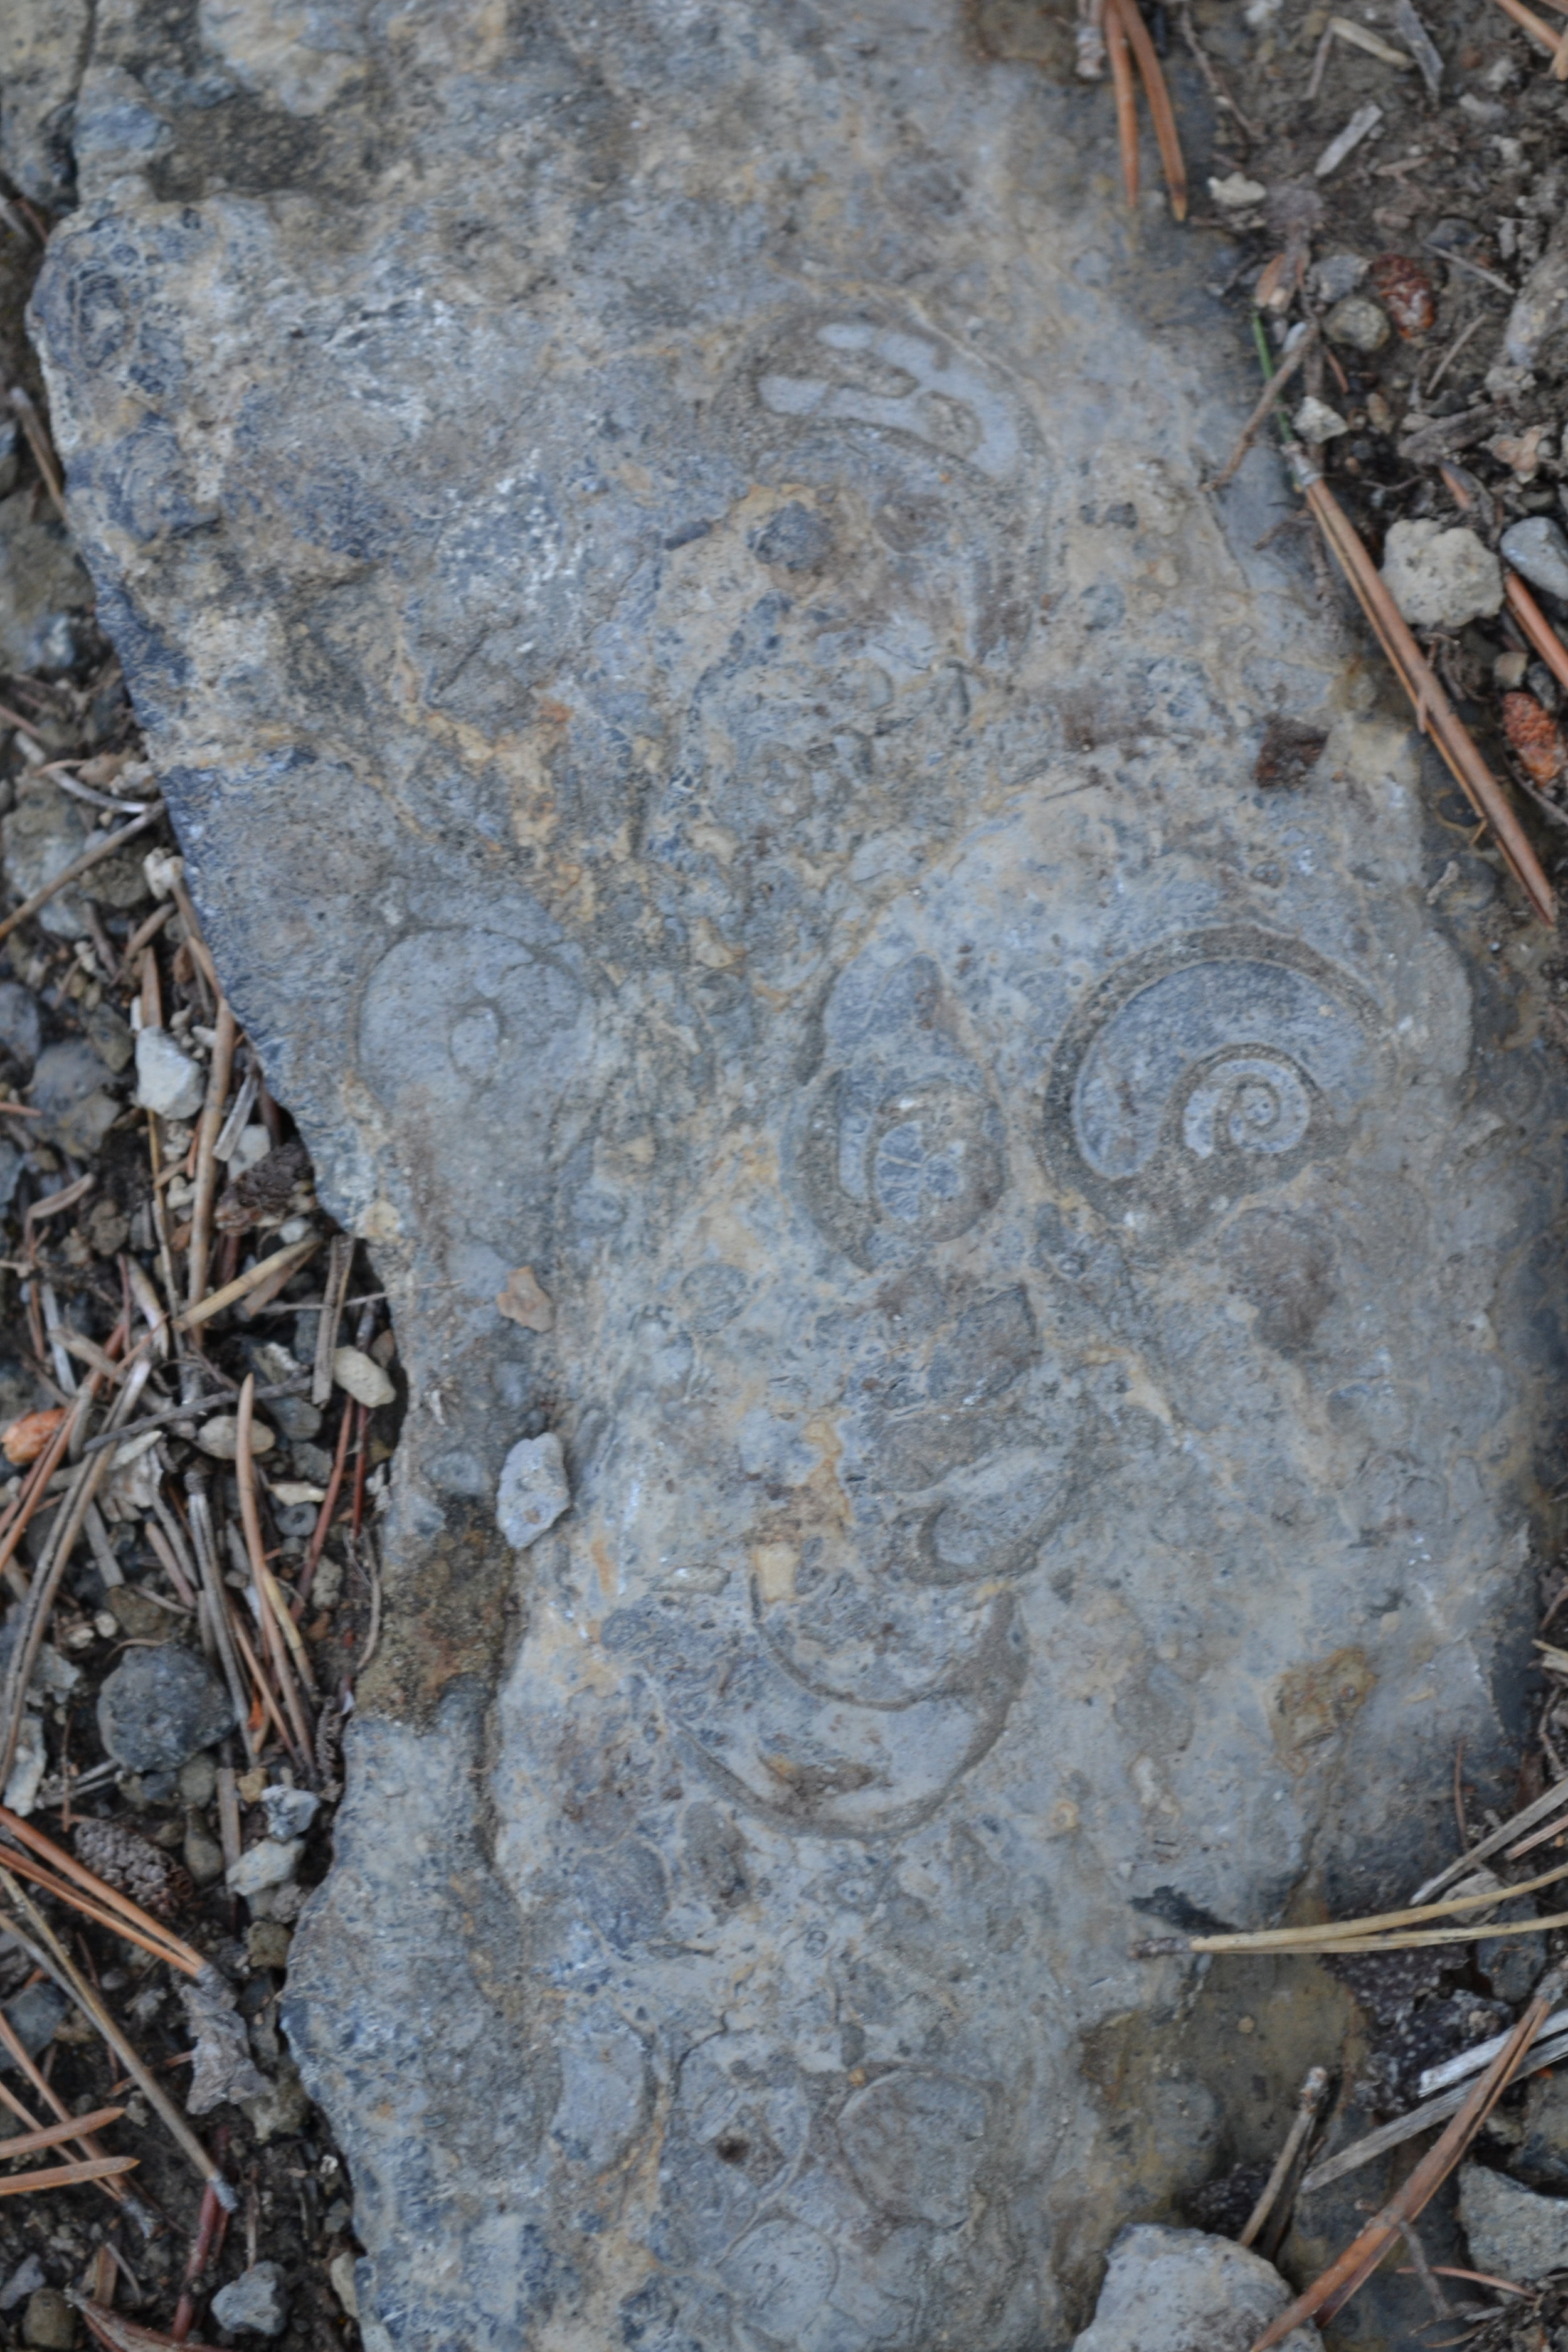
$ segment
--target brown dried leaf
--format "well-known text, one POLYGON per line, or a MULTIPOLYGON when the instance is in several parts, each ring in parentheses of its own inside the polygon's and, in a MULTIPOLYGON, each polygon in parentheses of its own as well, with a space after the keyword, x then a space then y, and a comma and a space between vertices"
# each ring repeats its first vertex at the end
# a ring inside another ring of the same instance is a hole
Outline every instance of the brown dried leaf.
POLYGON ((55 1407, 29 1412, 12 1422, 0 1437, 0 1447, 8 1462, 16 1466, 29 1465, 42 1454, 65 1417, 67 1407, 55 1407))

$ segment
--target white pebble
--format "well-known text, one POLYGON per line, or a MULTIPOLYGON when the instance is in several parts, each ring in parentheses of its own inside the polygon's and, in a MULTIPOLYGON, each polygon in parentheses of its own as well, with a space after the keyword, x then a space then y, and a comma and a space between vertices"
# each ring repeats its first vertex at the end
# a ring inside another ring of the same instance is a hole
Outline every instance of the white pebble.
POLYGON ((302 1839, 278 1840, 268 1835, 242 1853, 226 1874, 226 1885, 230 1892, 247 1897, 293 1880, 304 1849, 302 1839))
MULTIPOLYGON (((232 1463, 238 1458, 238 1420, 235 1415, 216 1415, 200 1426, 195 1434, 195 1444, 213 1459, 232 1463)), ((264 1423, 253 1420, 251 1427, 251 1449, 253 1455, 269 1452, 275 1442, 274 1433, 264 1423)))
POLYGON ((182 1119, 193 1118, 201 1109, 205 1094, 206 1077, 199 1064, 162 1026, 142 1028, 135 1039, 138 1106, 162 1118, 182 1119))
POLYGON ((1404 618, 1415 626, 1458 629, 1478 617, 1496 615, 1503 602, 1502 576, 1498 558, 1471 530, 1462 527, 1445 528, 1433 520, 1394 522, 1386 534, 1383 579, 1404 618))

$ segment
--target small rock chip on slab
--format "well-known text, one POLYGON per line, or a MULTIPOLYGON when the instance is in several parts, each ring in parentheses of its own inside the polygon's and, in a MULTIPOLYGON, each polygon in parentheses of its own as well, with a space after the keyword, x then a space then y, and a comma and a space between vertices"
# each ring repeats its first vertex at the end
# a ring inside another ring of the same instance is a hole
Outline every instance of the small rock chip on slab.
POLYGON ((395 1385, 384 1370, 369 1355, 353 1346, 343 1346, 335 1350, 332 1360, 332 1376, 334 1382, 358 1402, 373 1410, 394 1402, 396 1394, 395 1385))
POLYGON ((1501 571, 1497 558, 1473 531, 1463 526, 1445 528, 1434 520, 1395 522, 1387 532, 1382 577, 1401 614, 1415 626, 1458 629, 1479 616, 1496 615, 1503 602, 1501 571))
POLYGON ((560 1439, 553 1432, 520 1443, 510 1451, 503 1465, 497 1494, 497 1522, 502 1534, 516 1549, 527 1549, 569 1507, 571 1498, 560 1439))
POLYGON ((213 2297, 210 2315, 220 2326, 237 2332, 251 2332, 273 2338, 282 2333, 289 2320, 285 2273, 279 2264, 266 2261, 254 2265, 213 2297))
POLYGON ((174 1770, 198 1750, 210 1746, 236 1727, 232 1698, 194 1653, 175 1644, 132 1649, 101 1685, 96 1715, 104 1750, 114 1761, 136 1772, 174 1770))
POLYGON ((1523 2284, 1550 2272, 1568 2266, 1568 2200, 1544 2196, 1525 2189, 1507 2176, 1475 2163, 1463 2167, 1459 2178, 1459 2212, 1475 2268, 1523 2284))
POLYGON ((241 1854, 226 1874, 226 1884, 231 1893, 248 1897, 268 1888, 285 1884, 293 1878, 303 1853, 303 1841, 298 1838, 278 1839, 268 1835, 241 1854))
POLYGON ((138 1106, 158 1116, 174 1119, 190 1119, 201 1109, 205 1091, 205 1076, 201 1066, 165 1029, 151 1025, 138 1032, 135 1046, 138 1106))
POLYGON ((1555 521, 1548 516, 1533 516, 1513 523, 1502 535, 1500 546, 1502 560, 1533 587, 1568 601, 1568 537, 1555 521))
POLYGON ((554 1326, 555 1310, 553 1302, 536 1279, 531 1266, 525 1265, 511 1271, 496 1299, 497 1308, 502 1316, 524 1328, 540 1333, 549 1332, 554 1326))
MULTIPOLYGON (((1291 2290, 1270 2263, 1229 2240, 1194 2231, 1152 2225, 1124 2228, 1113 2242, 1093 2323, 1076 2338, 1073 2352, 1247 2352, 1258 2335, 1295 2300, 1291 2290)), ((1320 2333, 1309 2324, 1284 2338, 1280 2352, 1320 2352, 1320 2333)))
MULTIPOLYGON (((238 1417, 232 1415, 216 1415, 200 1426, 195 1434, 195 1444, 213 1459, 227 1462, 237 1459, 238 1437, 238 1417)), ((270 1450, 275 1442, 273 1432, 263 1422, 252 1421, 250 1440, 252 1455, 260 1454, 270 1450)))

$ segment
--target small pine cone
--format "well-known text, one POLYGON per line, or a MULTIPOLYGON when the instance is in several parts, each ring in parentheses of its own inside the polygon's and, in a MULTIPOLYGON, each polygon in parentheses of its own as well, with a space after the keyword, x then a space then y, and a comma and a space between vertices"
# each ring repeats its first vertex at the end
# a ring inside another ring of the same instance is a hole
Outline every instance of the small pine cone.
POLYGON ((1408 340, 1424 334, 1433 326, 1436 316, 1436 295, 1430 277, 1419 264, 1405 256, 1387 253, 1375 262, 1371 272, 1372 288, 1393 320, 1401 337, 1408 340))
POLYGON ((184 1906, 194 1900, 195 1886, 184 1865, 135 1832, 113 1822, 83 1819, 75 1825, 74 1841, 78 1858, 104 1881, 160 1919, 172 1920, 184 1906))
POLYGON ((1544 790, 1558 782, 1564 768, 1564 745, 1554 720, 1532 694, 1511 690, 1502 698, 1502 720, 1505 736, 1520 764, 1538 789, 1544 790))

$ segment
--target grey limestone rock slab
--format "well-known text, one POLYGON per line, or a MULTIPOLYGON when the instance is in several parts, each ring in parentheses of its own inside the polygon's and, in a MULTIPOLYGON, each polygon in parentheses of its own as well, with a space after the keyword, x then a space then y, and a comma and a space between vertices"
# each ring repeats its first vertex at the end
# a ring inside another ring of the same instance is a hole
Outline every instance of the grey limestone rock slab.
POLYGON ((1297 582, 1262 450, 1220 505, 1201 491, 1248 401, 1202 284, 1213 259, 1148 216, 1140 259, 1110 200, 1111 113, 981 45, 950 5, 645 9, 383 12, 219 0, 170 26, 103 0, 75 116, 81 206, 55 235, 35 310, 73 509, 227 982, 339 1213, 371 1242, 395 1301, 410 1404, 388 1521, 384 1648, 360 1692, 334 1868, 292 1948, 289 2036, 353 2164, 367 2341, 399 2352, 626 2346, 647 2352, 1058 2352, 1086 2322, 1108 2242, 1154 2178, 1173 2199, 1212 2161, 1210 2095, 1089 2057, 1176 1997, 1180 1971, 1128 1957, 1150 1914, 1267 1919, 1305 1876, 1335 1901, 1442 1855, 1447 1757, 1499 1760, 1524 1658, 1534 1433, 1557 1371, 1561 1098, 1531 1007, 1539 949, 1487 863, 1426 824, 1411 738, 1297 582), (573 1507, 518 1559, 494 1523, 505 1455, 550 1432, 562 1442, 573 1507), (1252 765, 1277 713, 1329 738, 1308 786, 1257 790, 1252 765), (554 1308, 527 1328, 496 1304, 525 1266, 554 1308))

